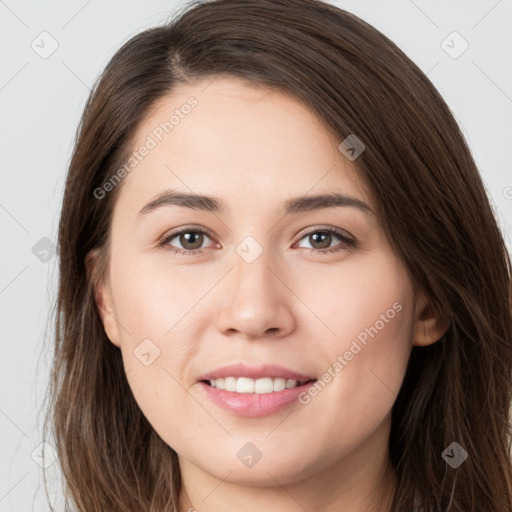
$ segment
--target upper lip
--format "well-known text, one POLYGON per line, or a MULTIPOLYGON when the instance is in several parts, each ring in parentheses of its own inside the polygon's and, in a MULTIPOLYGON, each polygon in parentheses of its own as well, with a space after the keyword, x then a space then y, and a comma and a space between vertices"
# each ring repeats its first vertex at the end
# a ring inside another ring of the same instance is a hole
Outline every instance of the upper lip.
POLYGON ((241 363, 224 366, 216 369, 199 376, 198 381, 207 380, 213 380, 218 378, 235 377, 247 377, 255 379, 266 377, 292 379, 303 382, 316 379, 315 377, 304 374, 298 372, 279 365, 252 365, 241 363))

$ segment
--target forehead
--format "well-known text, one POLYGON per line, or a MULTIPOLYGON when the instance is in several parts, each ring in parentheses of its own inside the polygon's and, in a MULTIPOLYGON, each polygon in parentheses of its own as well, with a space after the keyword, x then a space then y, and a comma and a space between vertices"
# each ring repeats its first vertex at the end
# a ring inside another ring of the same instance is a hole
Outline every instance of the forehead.
POLYGON ((331 189, 358 197, 368 203, 373 202, 354 163, 347 160, 338 148, 340 142, 305 105, 287 93, 233 78, 215 77, 180 86, 156 103, 138 128, 131 148, 133 152, 139 152, 137 163, 125 178, 122 195, 147 199, 169 187, 192 193, 202 193, 227 198, 228 203, 242 197, 243 204, 256 203, 260 209, 275 198, 325 192, 331 189), (139 154, 144 147, 148 148, 142 158, 139 154))

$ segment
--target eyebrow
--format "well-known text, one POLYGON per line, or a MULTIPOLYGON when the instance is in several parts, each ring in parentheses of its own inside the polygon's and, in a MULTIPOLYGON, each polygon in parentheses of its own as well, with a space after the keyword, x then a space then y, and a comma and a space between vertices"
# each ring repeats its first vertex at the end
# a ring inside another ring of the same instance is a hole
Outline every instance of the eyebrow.
MULTIPOLYGON (((169 206, 171 205, 193 209, 221 213, 225 212, 230 209, 223 200, 217 197, 195 194, 183 193, 170 189, 162 192, 140 210, 138 216, 139 218, 163 206, 169 206)), ((354 197, 340 193, 326 193, 326 194, 302 196, 289 199, 284 202, 284 209, 285 215, 336 207, 354 207, 369 215, 375 215, 374 211, 369 205, 354 197)))

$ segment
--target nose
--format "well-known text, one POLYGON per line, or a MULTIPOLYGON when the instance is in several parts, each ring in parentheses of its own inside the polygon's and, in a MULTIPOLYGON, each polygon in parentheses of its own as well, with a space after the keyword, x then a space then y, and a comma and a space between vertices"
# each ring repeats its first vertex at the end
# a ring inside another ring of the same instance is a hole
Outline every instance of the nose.
POLYGON ((249 263, 235 253, 233 260, 233 269, 226 277, 224 285, 219 292, 226 298, 220 297, 219 301, 222 306, 216 317, 216 326, 223 335, 248 339, 269 338, 281 338, 291 333, 295 328, 295 317, 293 313, 294 301, 294 295, 286 283, 285 272, 275 263, 271 262, 268 256, 269 251, 265 251, 253 262, 249 263))

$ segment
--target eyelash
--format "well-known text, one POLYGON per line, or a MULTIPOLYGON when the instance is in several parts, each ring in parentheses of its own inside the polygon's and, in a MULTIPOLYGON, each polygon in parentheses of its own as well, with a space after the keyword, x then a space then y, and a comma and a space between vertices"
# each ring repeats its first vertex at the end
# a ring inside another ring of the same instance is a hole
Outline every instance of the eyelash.
MULTIPOLYGON (((342 242, 338 248, 315 249, 303 248, 309 252, 325 254, 329 253, 338 252, 342 250, 351 250, 357 247, 357 242, 353 239, 345 235, 342 231, 331 228, 317 228, 304 234, 299 240, 299 241, 311 234, 318 233, 327 233, 332 234, 339 238, 342 242)), ((190 256, 203 253, 204 249, 202 248, 190 250, 178 249, 168 244, 171 240, 184 233, 198 233, 206 235, 210 238, 213 238, 211 233, 205 229, 186 228, 170 234, 166 236, 159 242, 158 246, 175 254, 183 256, 190 256)))

